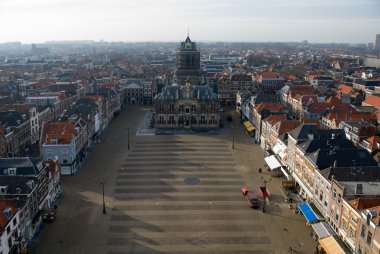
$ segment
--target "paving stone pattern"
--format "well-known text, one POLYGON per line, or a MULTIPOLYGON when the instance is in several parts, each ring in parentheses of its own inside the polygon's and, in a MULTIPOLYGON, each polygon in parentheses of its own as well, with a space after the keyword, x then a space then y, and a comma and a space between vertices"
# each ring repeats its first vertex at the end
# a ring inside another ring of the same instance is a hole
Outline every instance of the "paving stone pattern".
POLYGON ((262 254, 273 253, 270 249, 271 241, 264 225, 257 220, 247 219, 255 212, 248 207, 246 200, 239 191, 243 183, 230 149, 227 143, 223 141, 186 141, 176 140, 174 135, 173 140, 163 143, 159 141, 137 141, 135 145, 118 172, 114 193, 114 202, 107 237, 108 254, 143 253, 245 253, 262 254))

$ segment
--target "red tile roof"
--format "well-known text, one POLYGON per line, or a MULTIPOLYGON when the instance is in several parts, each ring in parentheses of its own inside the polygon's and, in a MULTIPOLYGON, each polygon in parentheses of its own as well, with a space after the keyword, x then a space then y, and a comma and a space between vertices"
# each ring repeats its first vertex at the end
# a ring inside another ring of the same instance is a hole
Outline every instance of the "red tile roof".
POLYGON ((104 101, 104 97, 97 95, 88 95, 83 98, 88 98, 93 100, 96 101, 102 102, 104 101))
POLYGON ((329 105, 323 102, 314 102, 316 103, 312 103, 308 108, 308 112, 318 114, 318 113, 322 113, 326 112, 326 111, 329 107, 329 105))
POLYGON ((57 139, 59 142, 59 144, 70 144, 75 135, 77 134, 75 128, 74 123, 68 122, 60 122, 58 123, 48 123, 43 125, 41 144, 52 144, 52 139, 57 139))
POLYGON ((317 93, 313 87, 308 85, 293 85, 295 86, 291 86, 287 92, 287 94, 291 94, 292 98, 293 97, 297 95, 317 95, 317 93))
POLYGON ((284 114, 271 114, 273 115, 268 116, 265 120, 272 126, 281 121, 287 120, 286 119, 286 115, 284 114))
POLYGON ((282 135, 284 133, 292 130, 296 128, 301 125, 301 121, 297 120, 285 120, 278 122, 276 125, 278 135, 282 135))
POLYGON ((337 110, 333 109, 329 114, 325 116, 326 119, 333 120, 335 119, 335 121, 337 125, 342 121, 351 120, 349 121, 354 121, 361 120, 366 121, 371 124, 375 117, 374 116, 371 112, 360 112, 349 110, 343 109, 337 110))
POLYGON ((309 101, 311 99, 314 103, 317 102, 318 102, 318 96, 316 95, 303 95, 302 98, 302 105, 306 105, 309 101))
POLYGON ((333 96, 329 97, 328 99, 326 99, 325 103, 333 105, 339 105, 344 104, 339 98, 335 96, 333 96))
POLYGON ((261 78, 265 78, 269 79, 274 78, 276 79, 280 77, 280 74, 276 72, 266 72, 261 74, 261 78))
POLYGON ((282 106, 283 105, 279 102, 263 102, 255 106, 255 109, 260 113, 263 109, 267 109, 271 111, 272 112, 279 112, 281 110, 282 106))
POLYGON ((356 199, 349 200, 349 204, 354 208, 360 210, 368 209, 373 210, 369 208, 376 208, 380 206, 380 198, 354 198, 356 199))
POLYGON ((8 218, 4 215, 3 210, 7 208, 10 208, 12 212, 12 215, 16 214, 18 210, 17 205, 15 200, 1 200, 0 203, 0 229, 4 229, 7 225, 9 222, 8 218))
POLYGON ((372 151, 376 151, 374 150, 379 149, 378 145, 376 144, 380 143, 380 136, 373 136, 366 139, 366 141, 370 143, 370 147, 367 148, 370 149, 372 151))
POLYGON ((298 79, 296 76, 290 75, 286 77, 286 80, 290 80, 293 81, 298 79))
POLYGON ((356 198, 348 201, 350 205, 354 208, 358 210, 363 210, 367 209, 373 211, 377 211, 377 216, 373 216, 372 219, 372 220, 377 226, 379 223, 380 215, 379 217, 380 211, 380 198, 356 198))
POLYGON ((342 84, 340 84, 337 89, 338 90, 342 92, 344 94, 349 94, 353 89, 352 87, 342 84))
POLYGON ((367 95, 365 99, 362 103, 362 105, 367 105, 372 106, 378 108, 380 108, 380 97, 375 96, 371 95, 367 95))
POLYGON ((320 129, 321 127, 321 123, 319 119, 315 118, 304 118, 300 119, 300 120, 302 124, 305 123, 315 123, 317 127, 317 129, 320 129))

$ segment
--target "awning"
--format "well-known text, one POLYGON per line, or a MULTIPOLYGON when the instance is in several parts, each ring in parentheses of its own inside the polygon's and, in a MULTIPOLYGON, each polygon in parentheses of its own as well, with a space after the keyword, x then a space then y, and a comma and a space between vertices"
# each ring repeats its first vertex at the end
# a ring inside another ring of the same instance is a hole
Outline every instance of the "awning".
POLYGON ((243 123, 246 128, 248 132, 250 132, 256 129, 255 128, 249 121, 248 121, 246 121, 243 123))
POLYGON ((319 223, 312 224, 312 226, 314 230, 318 236, 319 239, 322 239, 327 237, 331 235, 329 231, 328 233, 328 229, 329 225, 323 222, 319 222, 319 223))
POLYGON ((284 150, 280 150, 282 151, 278 154, 280 158, 284 161, 285 161, 285 157, 287 156, 287 152, 285 148, 284 150))
POLYGON ((327 254, 345 254, 345 252, 337 242, 332 236, 330 236, 319 240, 320 243, 322 247, 327 254))
POLYGON ((269 156, 264 159, 270 168, 272 170, 278 168, 282 166, 278 161, 274 155, 270 155, 272 156, 269 156))
POLYGON ((288 172, 287 172, 285 167, 282 167, 280 168, 285 177, 288 179, 290 178, 288 172))
POLYGON ((251 126, 247 128, 247 131, 250 132, 256 129, 255 128, 252 124, 251 126))
POLYGON ((275 154, 279 154, 283 148, 282 145, 283 144, 278 143, 280 144, 276 144, 272 149, 275 154))
POLYGON ((300 204, 299 207, 301 211, 305 217, 308 221, 308 222, 312 223, 318 221, 318 219, 317 217, 311 208, 308 203, 302 203, 304 204, 300 204))
POLYGON ((251 126, 254 126, 248 121, 246 121, 243 123, 246 128, 247 128, 251 126))

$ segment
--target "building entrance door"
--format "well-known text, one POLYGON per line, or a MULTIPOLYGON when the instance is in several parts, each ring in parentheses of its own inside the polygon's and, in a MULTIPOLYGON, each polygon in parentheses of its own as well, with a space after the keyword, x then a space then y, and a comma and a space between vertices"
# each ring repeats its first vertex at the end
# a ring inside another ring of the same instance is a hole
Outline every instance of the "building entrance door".
POLYGON ((186 117, 184 121, 184 127, 186 128, 190 128, 190 121, 188 117, 186 117))

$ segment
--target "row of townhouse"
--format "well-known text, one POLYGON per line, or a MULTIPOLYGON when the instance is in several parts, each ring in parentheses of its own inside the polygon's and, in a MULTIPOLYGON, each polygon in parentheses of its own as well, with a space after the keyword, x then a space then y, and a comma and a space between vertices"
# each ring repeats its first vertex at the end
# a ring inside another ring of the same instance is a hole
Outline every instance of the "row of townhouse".
POLYGON ((63 99, 52 105, 22 104, 11 104, 2 106, 0 110, 0 157, 14 157, 22 155, 28 148, 32 144, 36 144, 40 138, 41 126, 45 123, 53 121, 59 117, 64 111, 68 109, 71 104, 78 100, 79 96, 75 95, 63 99))
POLYGON ((41 157, 45 160, 49 160, 53 159, 58 161, 61 166, 61 175, 72 175, 78 172, 81 167, 83 161, 90 151, 94 143, 96 143, 113 118, 118 115, 121 109, 121 102, 119 94, 111 89, 103 89, 95 93, 88 94, 69 107, 60 118, 58 122, 47 123, 43 125, 40 142, 40 149, 41 157))
POLYGON ((44 220, 54 219, 56 206, 61 191, 60 182, 60 168, 58 163, 54 161, 50 161, 44 162, 36 158, 26 157, 20 157, 16 158, 0 158, 0 253, 26 253, 32 246, 34 238, 44 220))
POLYGON ((158 82, 159 82, 158 78, 152 79, 147 79, 143 80, 138 78, 128 78, 120 81, 120 89, 122 94, 123 100, 123 104, 139 104, 150 105, 153 103, 154 99, 158 92, 158 82))
MULTIPOLYGON (((348 239, 357 239, 359 230, 355 226, 355 230, 349 233, 350 237, 348 238, 341 232, 343 230, 348 232, 344 221, 342 218, 342 209, 344 202, 349 201, 352 197, 356 198, 362 196, 379 197, 380 193, 380 168, 369 152, 364 149, 356 147, 352 142, 345 138, 344 130, 338 129, 331 130, 321 129, 314 123, 307 123, 301 125, 287 133, 287 140, 280 140, 271 149, 282 166, 280 169, 288 178, 294 181, 299 192, 306 202, 313 205, 332 228, 336 235, 338 235, 347 243, 348 239), (282 151, 277 148, 281 144, 282 151)), ((358 252, 360 248, 363 251, 363 246, 348 244, 353 253, 379 253, 379 235, 367 241, 366 252, 358 252)), ((379 214, 375 213, 372 217, 377 221, 379 214)))
MULTIPOLYGON (((249 99, 242 100, 239 109, 243 120, 254 126, 254 137, 268 155, 265 159, 272 170, 281 172, 290 181, 294 183, 297 190, 304 200, 320 213, 320 220, 325 220, 336 236, 328 239, 339 243, 339 239, 343 240, 353 253, 379 253, 380 249, 379 217, 380 193, 380 167, 373 157, 373 152, 379 150, 379 143, 374 135, 377 129, 367 121, 371 121, 370 115, 365 112, 353 122, 343 118, 335 128, 328 128, 320 121, 321 115, 316 118, 302 118, 298 120, 293 120, 289 113, 292 109, 272 98, 260 99, 256 105, 254 100, 261 96, 253 96, 249 99), (377 200, 375 204, 353 208, 354 199, 361 200, 365 198, 377 200), (348 207, 349 212, 343 210, 344 204, 352 204, 348 207), (355 225, 348 225, 350 220, 355 225), (347 212, 351 217, 347 218, 347 212), (352 214, 356 214, 351 220, 352 214)), ((320 239, 322 247, 327 248, 324 239, 320 239)), ((357 111, 350 113, 348 119, 352 119, 357 111)), ((335 105, 341 105, 335 101, 335 105)))
POLYGON ((161 77, 157 77, 153 79, 127 78, 123 79, 116 77, 104 77, 95 79, 95 88, 93 89, 95 94, 101 94, 107 97, 109 96, 113 97, 117 96, 121 104, 135 104, 142 105, 140 104, 148 105, 152 104, 157 93, 164 86, 159 84, 161 77), (106 88, 113 88, 111 94, 109 89, 106 88))

